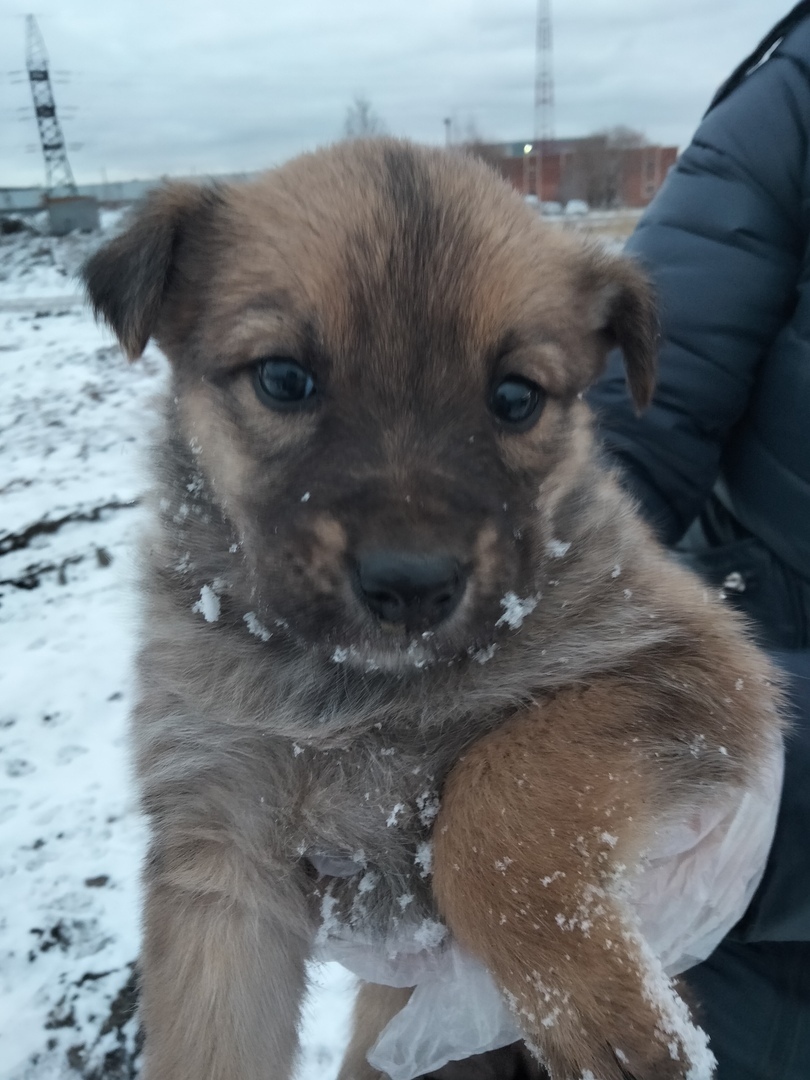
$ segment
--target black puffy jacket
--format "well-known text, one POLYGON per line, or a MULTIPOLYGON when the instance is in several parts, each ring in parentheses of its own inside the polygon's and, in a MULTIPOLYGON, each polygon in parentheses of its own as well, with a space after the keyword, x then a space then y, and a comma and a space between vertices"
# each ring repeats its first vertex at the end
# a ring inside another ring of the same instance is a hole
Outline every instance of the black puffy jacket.
POLYGON ((652 407, 639 420, 626 393, 619 356, 611 357, 606 375, 591 394, 607 450, 622 461, 629 485, 666 543, 679 544, 698 571, 722 588, 759 623, 766 643, 783 648, 810 647, 810 197, 810 16, 803 16, 769 56, 709 112, 626 247, 648 270, 659 293, 663 334, 659 382, 652 407))
POLYGON ((776 658, 790 676, 794 729, 787 745, 785 782, 776 834, 765 877, 745 917, 710 958, 687 974, 719 1061, 717 1080, 808 1080, 810 1076, 810 770, 810 406, 810 0, 804 0, 784 21, 791 27, 771 55, 740 81, 734 77, 721 93, 626 247, 645 265, 658 289, 662 321, 660 376, 653 404, 641 418, 636 417, 625 389, 620 356, 611 356, 605 378, 591 391, 607 453, 620 461, 627 483, 660 536, 754 619, 766 643, 786 650, 776 658))

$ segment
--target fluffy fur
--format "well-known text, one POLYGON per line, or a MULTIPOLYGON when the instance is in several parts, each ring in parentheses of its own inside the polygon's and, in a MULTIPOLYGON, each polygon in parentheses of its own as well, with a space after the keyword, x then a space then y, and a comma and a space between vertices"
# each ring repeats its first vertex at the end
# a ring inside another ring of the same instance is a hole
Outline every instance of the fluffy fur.
MULTIPOLYGON (((577 911, 582 891, 639 850, 655 818, 725 785, 747 784, 776 721, 768 668, 721 606, 667 560, 593 450, 589 412, 580 398, 616 342, 625 352, 630 391, 642 407, 653 385, 655 322, 650 291, 635 268, 546 228, 491 171, 471 160, 390 140, 350 142, 296 160, 250 184, 210 189, 170 184, 151 194, 124 233, 93 257, 84 270, 89 296, 134 359, 152 336, 171 360, 172 379, 154 457, 154 527, 144 546, 144 620, 132 738, 143 803, 151 824, 142 973, 147 1080, 288 1080, 294 1063, 305 967, 326 901, 333 918, 377 937, 442 914, 462 942, 484 960, 527 1017, 535 1007, 523 974, 541 969, 574 1004, 569 1022, 550 1028, 526 1020, 526 1032, 561 1078, 600 1068, 602 1080, 621 1074, 608 1047, 627 1047, 639 1080, 688 1075, 662 1055, 658 1015, 642 1000, 635 947, 624 942, 621 971, 599 944, 616 929, 612 908, 594 935, 563 956, 548 913, 577 911), (351 574, 363 553, 392 547, 413 552, 450 552, 466 570, 465 596, 450 617, 421 635, 380 623, 358 598, 351 574), (267 356, 290 356, 311 372, 319 391, 314 408, 284 414, 265 407, 254 392, 252 371, 267 356), (492 384, 510 373, 533 379, 549 396, 539 421, 523 434, 502 430, 487 407, 492 384), (490 917, 504 902, 538 911, 536 935, 490 917), (609 813, 617 847, 574 852, 570 838, 602 830, 609 813), (312 865, 322 856, 354 859, 363 874, 325 880, 312 865), (423 856, 442 789, 433 886, 423 856), (511 875, 492 874, 494 854, 508 850, 516 861, 511 875), (536 881, 564 869, 566 885, 540 892, 536 881)), ((343 1078, 367 1077, 364 1052, 402 995, 368 989, 343 1078)))

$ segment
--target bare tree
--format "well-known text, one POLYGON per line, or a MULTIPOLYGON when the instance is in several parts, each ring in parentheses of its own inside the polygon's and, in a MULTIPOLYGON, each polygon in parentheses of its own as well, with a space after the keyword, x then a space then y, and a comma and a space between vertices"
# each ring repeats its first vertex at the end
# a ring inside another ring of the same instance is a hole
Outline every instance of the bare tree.
POLYGON ((568 197, 584 198, 592 207, 612 208, 620 205, 624 173, 628 158, 628 152, 647 145, 647 139, 642 132, 623 126, 618 126, 595 133, 580 141, 571 157, 563 185, 568 197))
POLYGON ((502 171, 504 156, 497 145, 487 143, 481 140, 466 141, 459 146, 462 152, 483 162, 498 171, 502 171))
POLYGON ((359 94, 354 97, 352 104, 348 107, 344 124, 344 137, 349 138, 365 137, 384 134, 386 130, 384 122, 374 110, 369 99, 364 94, 359 94))
POLYGON ((481 161, 493 167, 496 171, 500 171, 503 159, 503 155, 498 146, 487 141, 481 134, 475 118, 471 116, 466 123, 464 129, 464 136, 459 146, 462 152, 481 161))

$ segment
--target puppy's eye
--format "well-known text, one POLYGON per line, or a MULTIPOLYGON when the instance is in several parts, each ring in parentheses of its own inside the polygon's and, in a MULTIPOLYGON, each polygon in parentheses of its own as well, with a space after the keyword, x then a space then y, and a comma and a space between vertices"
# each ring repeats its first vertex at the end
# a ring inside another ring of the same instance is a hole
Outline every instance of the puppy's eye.
POLYGON ((254 386, 259 400, 268 407, 280 410, 291 410, 302 407, 316 392, 314 381, 307 371, 293 359, 286 357, 273 357, 260 360, 254 368, 254 386))
POLYGON ((509 375, 500 381, 493 389, 490 400, 490 409, 494 416, 504 425, 515 431, 526 431, 535 423, 542 411, 546 398, 546 392, 535 383, 521 376, 509 375))

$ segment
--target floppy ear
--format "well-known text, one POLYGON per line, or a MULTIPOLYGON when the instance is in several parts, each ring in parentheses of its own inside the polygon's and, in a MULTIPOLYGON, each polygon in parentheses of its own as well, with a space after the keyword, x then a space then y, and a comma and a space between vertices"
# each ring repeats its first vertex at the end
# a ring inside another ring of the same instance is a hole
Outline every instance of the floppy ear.
POLYGON ((179 243, 191 227, 202 228, 222 196, 216 188, 184 183, 168 183, 154 190, 137 206, 126 230, 94 254, 82 267, 81 274, 96 317, 102 317, 113 330, 130 361, 138 358, 154 332, 172 275, 179 243))
POLYGON ((588 287, 591 298, 591 323, 604 344, 605 356, 610 349, 618 346, 623 355, 629 391, 638 412, 650 403, 655 385, 657 348, 659 327, 653 288, 640 270, 630 259, 593 251, 588 274, 588 287))

